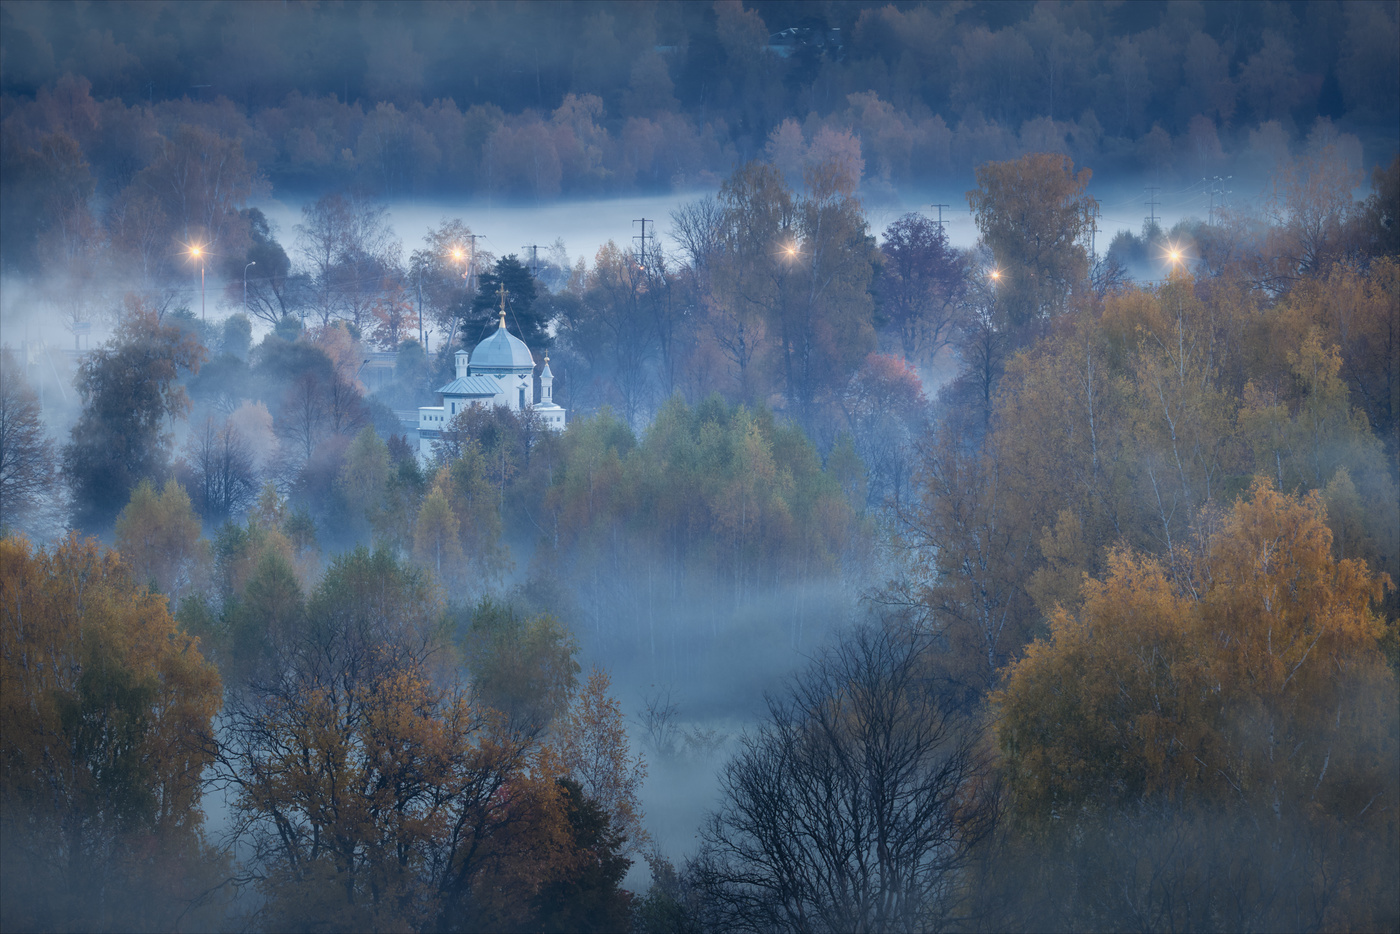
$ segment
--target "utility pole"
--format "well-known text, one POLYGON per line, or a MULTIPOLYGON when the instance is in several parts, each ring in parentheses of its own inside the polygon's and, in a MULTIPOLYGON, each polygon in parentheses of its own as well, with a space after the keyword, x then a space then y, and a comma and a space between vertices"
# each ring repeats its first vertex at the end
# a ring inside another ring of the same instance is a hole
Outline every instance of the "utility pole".
POLYGON ((1215 225, 1216 205, 1216 201, 1217 195, 1220 199, 1220 208, 1223 209, 1225 196, 1230 192, 1223 189, 1223 182, 1232 179, 1233 176, 1228 176, 1223 178, 1219 176, 1214 176, 1215 187, 1208 192, 1210 196, 1210 207, 1208 217, 1208 223, 1215 225))
POLYGON ((1156 193, 1161 189, 1157 186, 1145 186, 1145 190, 1149 193, 1149 201, 1143 203, 1148 206, 1150 211, 1149 217, 1144 219, 1151 229, 1158 226, 1155 212, 1155 208, 1161 204, 1156 198, 1156 193))
POLYGON ((1091 260, 1096 260, 1096 244, 1097 222, 1101 215, 1100 208, 1096 202, 1090 215, 1091 229, 1091 260))
POLYGON ((466 285, 469 290, 475 288, 476 252, 476 241, 485 235, 473 234, 464 235, 471 241, 468 270, 466 277, 466 285))
POLYGON ((426 355, 426 343, 424 337, 424 327, 422 313, 421 278, 422 274, 422 270, 420 265, 417 280, 417 310, 420 333, 420 344, 424 349, 426 355))
POLYGON ((531 251, 531 258, 529 268, 530 273, 533 278, 538 278, 538 259, 537 257, 538 245, 530 244, 522 247, 522 249, 531 251))
POLYGON ((646 224, 652 223, 654 229, 654 220, 650 219, 643 218, 633 220, 633 224, 642 224, 642 235, 632 237, 640 242, 640 262, 644 268, 646 264, 646 241, 648 236, 646 232, 646 224))
POLYGON ((941 232, 944 228, 945 222, 942 216, 942 210, 951 206, 947 204, 932 204, 928 206, 938 209, 938 218, 936 222, 938 225, 941 232))

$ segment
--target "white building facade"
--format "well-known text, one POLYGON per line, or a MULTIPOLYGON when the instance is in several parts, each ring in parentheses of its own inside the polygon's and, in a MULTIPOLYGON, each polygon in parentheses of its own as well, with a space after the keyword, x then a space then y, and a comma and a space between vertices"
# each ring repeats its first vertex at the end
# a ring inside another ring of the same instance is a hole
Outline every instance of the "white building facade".
POLYGON ((504 406, 518 413, 533 412, 548 429, 563 430, 566 424, 566 410, 554 403, 552 396, 553 378, 546 355, 539 378, 540 402, 534 403, 534 358, 524 342, 508 333, 502 310, 498 330, 478 344, 471 354, 462 349, 455 354, 455 380, 437 390, 442 398, 442 405, 420 407, 418 411, 419 452, 424 457, 432 457, 432 445, 457 415, 470 406, 504 406))

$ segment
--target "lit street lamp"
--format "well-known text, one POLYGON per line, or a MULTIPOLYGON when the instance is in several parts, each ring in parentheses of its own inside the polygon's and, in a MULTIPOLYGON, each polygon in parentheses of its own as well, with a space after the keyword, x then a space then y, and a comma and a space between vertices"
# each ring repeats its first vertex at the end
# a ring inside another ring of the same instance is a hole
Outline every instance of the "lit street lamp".
POLYGON ((248 268, 256 264, 256 261, 250 261, 245 267, 243 289, 243 310, 245 317, 248 311, 247 300, 247 278, 248 268))
POLYGON ((204 253, 202 248, 198 245, 192 245, 189 250, 190 256, 200 262, 201 270, 201 321, 205 321, 205 272, 204 253))

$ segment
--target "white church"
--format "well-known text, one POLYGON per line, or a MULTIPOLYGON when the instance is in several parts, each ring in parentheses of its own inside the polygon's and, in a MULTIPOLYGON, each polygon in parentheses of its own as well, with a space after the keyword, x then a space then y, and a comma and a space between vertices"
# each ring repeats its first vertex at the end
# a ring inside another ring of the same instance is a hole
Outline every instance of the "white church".
POLYGON ((419 452, 424 457, 432 457, 432 444, 457 415, 469 406, 504 406, 518 413, 533 412, 548 429, 564 430, 567 411, 552 400, 552 377, 547 354, 539 378, 541 401, 534 403, 533 380, 535 361, 526 344, 508 332, 506 325, 503 293, 499 328, 469 352, 460 349, 455 356, 455 380, 437 390, 442 398, 442 405, 420 407, 418 420, 419 452))

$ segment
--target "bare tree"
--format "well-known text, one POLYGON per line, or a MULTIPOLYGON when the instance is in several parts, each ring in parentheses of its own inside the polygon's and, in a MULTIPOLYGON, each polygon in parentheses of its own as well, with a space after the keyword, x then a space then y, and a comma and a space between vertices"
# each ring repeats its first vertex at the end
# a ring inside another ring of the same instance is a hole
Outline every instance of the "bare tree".
POLYGON ((255 501, 259 487, 259 479, 254 455, 249 444, 232 424, 225 420, 220 426, 212 416, 192 432, 186 446, 186 460, 191 474, 189 488, 193 492, 196 507, 207 523, 216 524, 239 515, 255 501))
POLYGON ((298 462, 303 464, 309 461, 316 446, 326 431, 327 413, 326 395, 320 382, 313 374, 305 373, 296 379, 287 392, 277 419, 277 430, 298 462))
POLYGON ((37 397, 25 382, 18 362, 8 350, 0 353, 0 530, 24 517, 40 500, 51 483, 56 460, 53 443, 44 434, 37 397))
POLYGON ((929 684, 930 642, 925 635, 862 627, 825 653, 779 697, 770 697, 768 720, 720 774, 724 805, 711 816, 702 834, 703 847, 694 867, 719 929, 755 931, 925 931, 943 927, 954 904, 970 849, 991 829, 996 807, 979 778, 985 771, 973 722, 943 706, 929 684))
POLYGON ((359 197, 333 193, 303 208, 303 223, 296 226, 298 249, 308 266, 313 287, 309 305, 324 326, 334 317, 345 316, 362 326, 385 274, 397 271, 400 246, 386 220, 385 209, 359 197))

